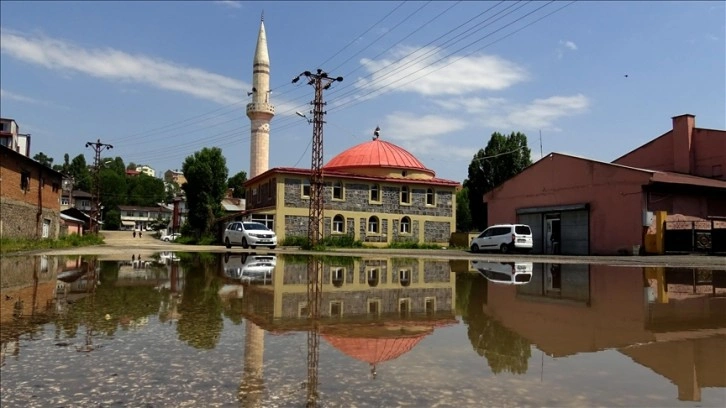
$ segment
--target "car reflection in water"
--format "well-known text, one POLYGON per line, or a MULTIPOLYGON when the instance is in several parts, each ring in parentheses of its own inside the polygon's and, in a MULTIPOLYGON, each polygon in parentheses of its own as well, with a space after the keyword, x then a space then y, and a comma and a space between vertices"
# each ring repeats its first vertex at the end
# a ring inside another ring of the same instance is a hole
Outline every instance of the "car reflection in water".
POLYGON ((224 255, 222 266, 223 276, 232 279, 238 280, 243 283, 260 284, 272 284, 272 275, 276 265, 276 255, 260 255, 253 253, 249 253, 233 254, 228 252, 224 255))
POLYGON ((472 261, 472 267, 488 280, 495 283, 521 285, 529 283, 532 279, 533 263, 529 262, 502 262, 480 261, 475 261, 472 261))

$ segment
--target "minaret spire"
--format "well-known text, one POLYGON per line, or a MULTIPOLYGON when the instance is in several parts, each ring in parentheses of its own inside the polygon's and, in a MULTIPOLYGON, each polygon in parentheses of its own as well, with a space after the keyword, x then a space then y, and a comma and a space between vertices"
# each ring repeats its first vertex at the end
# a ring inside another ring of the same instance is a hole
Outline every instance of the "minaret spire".
POLYGON ((248 94, 253 100, 247 105, 246 112, 251 124, 250 172, 248 177, 252 178, 268 170, 269 162, 269 136, 270 122, 275 113, 274 107, 270 102, 270 60, 268 51, 263 12, 260 25, 253 63, 253 88, 248 94))

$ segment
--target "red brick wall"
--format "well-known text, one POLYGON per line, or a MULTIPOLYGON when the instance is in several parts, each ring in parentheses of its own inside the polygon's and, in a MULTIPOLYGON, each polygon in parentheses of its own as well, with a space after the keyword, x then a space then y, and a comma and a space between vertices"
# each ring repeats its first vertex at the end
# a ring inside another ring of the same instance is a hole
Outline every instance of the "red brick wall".
POLYGON ((0 212, 2 216, 0 223, 0 231, 3 237, 40 237, 43 219, 49 219, 51 223, 49 234, 49 238, 57 238, 60 224, 60 217, 61 175, 24 156, 3 148, 0 152, 0 212), (21 186, 21 175, 24 171, 29 172, 29 180, 27 189, 23 190, 21 186))

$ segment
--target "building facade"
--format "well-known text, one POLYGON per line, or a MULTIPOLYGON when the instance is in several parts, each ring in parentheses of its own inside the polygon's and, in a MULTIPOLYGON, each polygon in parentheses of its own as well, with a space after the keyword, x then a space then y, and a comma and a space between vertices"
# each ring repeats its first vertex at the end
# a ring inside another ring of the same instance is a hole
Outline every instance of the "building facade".
POLYGON ((161 220, 167 224, 171 221, 173 210, 162 206, 152 207, 121 205, 118 207, 120 212, 121 226, 122 230, 147 230, 152 222, 155 222, 161 220))
POLYGON ((0 146, 0 215, 0 236, 10 238, 58 238, 60 231, 61 220, 60 215, 60 202, 62 178, 62 174, 33 160, 25 155, 4 146, 0 146))
POLYGON ((0 144, 25 156, 30 157, 30 134, 23 134, 19 133, 20 128, 15 120, 7 118, 0 118, 0 144))
MULTIPOLYGON (((456 188, 460 185, 454 181, 437 178, 432 170, 426 168, 410 153, 391 143, 377 139, 346 149, 322 168, 325 182, 323 231, 325 236, 346 236, 373 246, 384 246, 396 242, 410 242, 448 245, 451 234, 455 229, 456 188)), ((310 169, 274 168, 246 182, 246 214, 249 219, 264 223, 276 232, 280 241, 290 236, 307 237, 310 200, 310 169)))
POLYGON ((551 153, 484 196, 490 224, 518 222, 530 225, 533 231, 534 253, 556 253, 578 255, 591 254, 602 255, 631 253, 637 248, 644 248, 646 231, 655 225, 654 213, 663 211, 671 215, 677 214, 707 220, 726 216, 726 183, 719 169, 726 165, 726 149, 718 149, 726 144, 726 131, 695 129, 692 114, 673 118, 673 130, 611 163, 602 162, 558 153, 551 153), (687 145, 690 153, 683 155, 680 145, 687 145), (701 149, 710 149, 712 154, 703 153, 701 149))

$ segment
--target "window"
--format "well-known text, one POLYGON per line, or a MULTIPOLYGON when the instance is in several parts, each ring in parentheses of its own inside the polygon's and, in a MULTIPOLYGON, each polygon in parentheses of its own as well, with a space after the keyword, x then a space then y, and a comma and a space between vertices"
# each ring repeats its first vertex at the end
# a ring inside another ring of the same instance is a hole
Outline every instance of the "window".
POLYGON ((411 271, 409 270, 404 269, 399 271, 399 282, 401 286, 408 287, 410 284, 411 271))
POLYGON ((22 171, 21 174, 21 190, 28 191, 30 188, 30 172, 28 171, 22 171))
POLYGON ((330 316, 333 317, 338 317, 342 316, 343 312, 343 308, 342 303, 341 301, 331 301, 330 304, 330 316))
POLYGON ((67 205, 65 206, 69 205, 69 199, 65 197, 61 198, 61 205, 67 205))
POLYGON ((431 206, 435 205, 435 194, 433 189, 429 188, 426 193, 426 204, 431 206))
POLYGON ((406 216, 401 219, 400 228, 400 232, 403 234, 409 234, 411 231, 411 221, 409 217, 406 216))
POLYGON ((406 186, 402 186, 400 192, 400 199, 401 203, 406 204, 410 204, 410 197, 409 188, 406 186))
POLYGON ((303 198, 309 198, 311 193, 311 191, 310 180, 307 179, 302 181, 302 193, 301 193, 303 198))
POLYGON ((253 214, 251 217, 251 221, 256 222, 257 222, 264 225, 271 230, 274 230, 274 215, 270 214, 253 214))
POLYGON ((309 317, 310 313, 307 303, 308 302, 300 302, 298 305, 298 317, 309 317))
POLYGON ((379 233, 379 221, 377 217, 375 216, 371 216, 368 221, 368 227, 367 231, 370 233, 374 233, 375 234, 379 233))
POLYGON ((368 300, 368 313, 371 314, 380 314, 380 300, 376 299, 374 300, 368 300))
POLYGON ((378 269, 374 268, 375 269, 369 269, 367 272, 367 282, 370 287, 375 287, 378 285, 380 277, 379 278, 379 273, 378 269))
POLYGON ((408 299, 400 299, 399 302, 399 314, 402 315, 409 315, 410 313, 411 303, 410 299, 406 298, 408 299))
POLYGON ((332 229, 333 233, 344 233, 345 231, 344 229, 345 221, 344 217, 342 215, 338 214, 333 219, 333 224, 332 229))
POLYGON ((343 200, 344 196, 343 187, 343 183, 339 181, 335 181, 337 182, 334 182, 332 187, 333 189, 333 199, 339 200, 343 200))
POLYGON ((331 282, 335 287, 339 288, 343 286, 345 278, 345 268, 339 267, 331 269, 331 282))
POLYGON ((370 186, 370 201, 376 202, 380 202, 380 187, 378 184, 374 184, 370 186))
POLYGON ((425 299, 425 310, 426 314, 431 314, 435 313, 436 309, 436 299, 433 297, 428 297, 426 298, 425 299))

